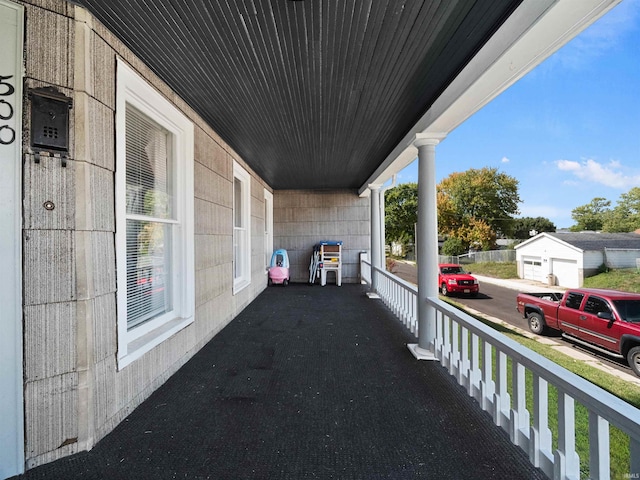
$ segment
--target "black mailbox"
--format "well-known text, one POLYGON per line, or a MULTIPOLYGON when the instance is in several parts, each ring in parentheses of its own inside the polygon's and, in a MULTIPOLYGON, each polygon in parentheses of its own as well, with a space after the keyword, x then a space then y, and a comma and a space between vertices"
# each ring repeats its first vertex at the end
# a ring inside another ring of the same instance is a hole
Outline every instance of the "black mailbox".
MULTIPOLYGON (((30 90, 31 106, 31 147, 38 153, 44 151, 66 157, 69 151, 69 116, 72 105, 72 100, 51 87, 44 87, 30 90)), ((63 161, 63 167, 67 163, 63 161)))

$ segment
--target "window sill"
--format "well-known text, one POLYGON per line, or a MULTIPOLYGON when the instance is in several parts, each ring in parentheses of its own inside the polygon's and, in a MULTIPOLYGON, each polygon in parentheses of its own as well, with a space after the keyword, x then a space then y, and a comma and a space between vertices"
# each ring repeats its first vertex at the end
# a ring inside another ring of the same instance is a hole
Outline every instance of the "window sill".
POLYGON ((251 284, 251 282, 245 279, 243 280, 239 280, 234 283, 233 291, 233 295, 235 295, 239 293, 246 288, 251 284))
POLYGON ((118 370, 121 370, 132 363, 157 346, 184 328, 193 323, 195 317, 191 316, 187 318, 179 317, 164 323, 157 328, 139 337, 134 339, 127 343, 127 353, 118 359, 118 370))

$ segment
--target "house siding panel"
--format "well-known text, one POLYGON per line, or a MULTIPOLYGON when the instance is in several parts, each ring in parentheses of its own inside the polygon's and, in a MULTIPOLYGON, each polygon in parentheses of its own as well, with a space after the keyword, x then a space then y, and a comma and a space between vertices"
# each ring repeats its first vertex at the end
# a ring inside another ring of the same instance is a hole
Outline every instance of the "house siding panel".
MULTIPOLYGON (((309 282, 309 267, 313 246, 324 240, 342 240, 342 283, 359 283, 359 253, 370 249, 370 209, 369 198, 359 197, 355 191, 313 191, 283 190, 274 192, 274 249, 283 248, 287 250, 290 261, 291 282, 309 282)), ((329 282, 333 282, 334 277, 330 276, 329 282)))
MULTIPOLYGON (((44 158, 36 164, 34 155, 25 155, 24 183, 24 221, 25 399, 26 462, 29 468, 93 446, 186 362, 196 352, 266 288, 267 279, 264 261, 264 190, 271 188, 251 171, 231 148, 119 41, 84 10, 60 0, 24 1, 26 12, 26 88, 51 86, 74 100, 70 121, 70 150, 66 168, 57 158, 44 158), (194 168, 196 303, 195 322, 121 370, 117 366, 115 247, 115 103, 117 55, 126 60, 145 79, 195 123, 194 168), (251 176, 251 284, 236 295, 232 295, 232 185, 234 160, 242 164, 251 176), (41 207, 47 199, 55 204, 53 211, 41 207)), ((274 247, 288 249, 292 262, 292 281, 308 281, 308 266, 313 245, 325 239, 343 241, 343 282, 359 282, 359 252, 370 248, 369 200, 350 191, 274 191, 274 247)), ((27 100, 24 117, 25 132, 30 131, 29 104, 27 100)), ((23 148, 28 151, 28 134, 23 148)))
POLYGON ((637 262, 640 258, 640 249, 607 249, 605 251, 605 262, 608 268, 637 268, 637 262))
MULTIPOLYGON (((43 158, 38 164, 30 153, 24 157, 24 256, 23 279, 25 322, 24 338, 26 462, 29 468, 93 446, 162 384, 266 287, 263 252, 264 232, 264 188, 270 188, 245 165, 251 179, 252 271, 251 286, 232 296, 232 160, 243 161, 203 121, 120 42, 84 10, 61 0, 25 1, 25 30, 26 88, 51 86, 74 100, 70 121, 70 154, 65 168, 58 158, 43 158), (196 313, 191 324, 122 370, 117 369, 115 249, 115 127, 116 55, 123 58, 194 123, 195 199, 196 313), (44 210, 43 201, 54 202, 54 210, 44 210)), ((25 151, 29 149, 29 101, 25 104, 25 151)))

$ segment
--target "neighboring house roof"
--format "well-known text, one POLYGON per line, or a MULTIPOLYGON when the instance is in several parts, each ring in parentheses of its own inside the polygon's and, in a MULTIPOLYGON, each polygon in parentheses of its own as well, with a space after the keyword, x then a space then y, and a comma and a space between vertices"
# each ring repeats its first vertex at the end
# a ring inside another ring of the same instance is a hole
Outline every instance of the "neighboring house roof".
POLYGON ((514 247, 518 249, 539 239, 544 237, 551 238, 583 251, 601 251, 607 248, 632 249, 640 249, 640 235, 636 233, 610 233, 588 232, 544 232, 514 247))

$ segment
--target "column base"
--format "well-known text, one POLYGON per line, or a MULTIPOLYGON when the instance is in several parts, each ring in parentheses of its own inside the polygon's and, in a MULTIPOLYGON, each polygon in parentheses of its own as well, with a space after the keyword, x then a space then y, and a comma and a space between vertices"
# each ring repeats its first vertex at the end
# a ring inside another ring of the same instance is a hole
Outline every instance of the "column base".
POLYGON ((408 344, 407 346, 416 359, 421 360, 428 360, 433 361, 438 360, 434 353, 428 350, 422 348, 417 345, 419 344, 408 344))
POLYGON ((379 299, 381 298, 377 293, 373 292, 367 292, 366 294, 368 298, 373 299, 379 299))

